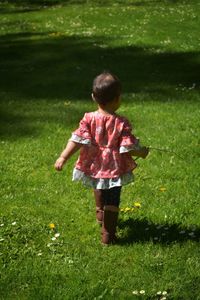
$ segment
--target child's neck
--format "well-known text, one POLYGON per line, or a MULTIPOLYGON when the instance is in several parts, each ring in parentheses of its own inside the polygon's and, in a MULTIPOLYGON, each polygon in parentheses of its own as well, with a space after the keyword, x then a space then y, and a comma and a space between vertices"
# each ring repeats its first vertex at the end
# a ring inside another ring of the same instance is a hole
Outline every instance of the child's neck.
POLYGON ((111 115, 115 114, 115 111, 113 109, 109 108, 103 108, 99 106, 98 107, 98 112, 105 115, 111 115))

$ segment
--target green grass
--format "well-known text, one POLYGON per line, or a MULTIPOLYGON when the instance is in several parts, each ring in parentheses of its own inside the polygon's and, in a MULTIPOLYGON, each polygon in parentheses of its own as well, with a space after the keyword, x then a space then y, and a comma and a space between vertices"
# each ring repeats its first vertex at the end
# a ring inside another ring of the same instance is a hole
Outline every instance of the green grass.
POLYGON ((42 299, 163 299, 156 292, 167 291, 166 299, 200 300, 200 261, 199 244, 200 230, 199 189, 199 113, 200 109, 199 82, 199 24, 200 4, 196 1, 153 1, 125 0, 121 1, 28 1, 0 1, 0 79, 0 133, 1 137, 0 146, 1 197, 0 208, 0 257, 1 265, 0 288, 0 299, 42 299), (121 213, 118 228, 119 244, 111 247, 102 247, 100 240, 100 230, 95 221, 93 196, 91 190, 71 182, 72 169, 77 156, 73 157, 62 173, 56 173, 53 168, 54 162, 84 113, 96 109, 90 98, 92 78, 106 68, 120 76, 123 87, 123 101, 119 112, 129 118, 143 144, 174 151, 175 153, 152 151, 147 160, 138 160, 138 167, 135 173, 135 183, 123 188, 121 208, 132 207, 134 202, 141 202, 141 208, 131 212, 121 213), (49 223, 56 223, 56 231, 49 230, 49 223), (145 290, 145 295, 133 295, 137 291, 145 290), (61 234, 56 240, 51 240, 56 232, 61 234))

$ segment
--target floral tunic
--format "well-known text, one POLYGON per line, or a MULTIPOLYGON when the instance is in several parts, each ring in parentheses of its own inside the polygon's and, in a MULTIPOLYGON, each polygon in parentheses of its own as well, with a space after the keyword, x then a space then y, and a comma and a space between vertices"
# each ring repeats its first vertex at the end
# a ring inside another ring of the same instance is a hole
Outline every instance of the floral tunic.
POLYGON ((78 129, 74 131, 70 140, 79 143, 83 145, 80 150, 80 154, 73 173, 73 180, 81 180, 86 185, 88 185, 98 189, 108 189, 117 186, 121 186, 130 182, 133 181, 132 171, 136 168, 136 164, 129 152, 134 149, 139 148, 139 141, 131 132, 132 129, 130 124, 127 119, 116 114, 110 115, 105 115, 97 111, 95 112, 86 113, 80 123, 78 129))

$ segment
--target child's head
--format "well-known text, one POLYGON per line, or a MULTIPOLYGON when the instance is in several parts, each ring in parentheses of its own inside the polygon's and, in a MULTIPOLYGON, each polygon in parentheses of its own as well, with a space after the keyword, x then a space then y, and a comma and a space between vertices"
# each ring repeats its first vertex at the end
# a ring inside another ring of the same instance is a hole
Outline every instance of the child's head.
POLYGON ((118 78, 114 75, 109 72, 103 72, 94 79, 93 84, 93 91, 92 95, 94 100, 101 106, 104 106, 116 100, 118 100, 121 94, 121 84, 118 78))

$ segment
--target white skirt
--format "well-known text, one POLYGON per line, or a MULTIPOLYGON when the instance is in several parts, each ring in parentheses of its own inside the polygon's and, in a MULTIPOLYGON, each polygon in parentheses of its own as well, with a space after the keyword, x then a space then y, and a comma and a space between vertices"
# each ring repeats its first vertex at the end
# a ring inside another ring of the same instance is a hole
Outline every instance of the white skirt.
POLYGON ((128 184, 134 181, 134 176, 132 172, 127 173, 122 175, 122 176, 115 178, 93 178, 89 176, 88 176, 83 172, 75 168, 74 167, 72 180, 75 181, 81 181, 85 186, 90 187, 94 189, 109 189, 115 187, 123 186, 128 184))

